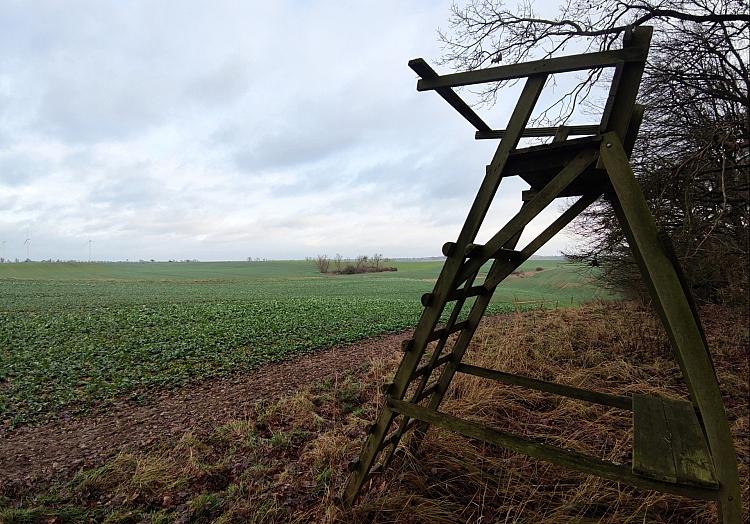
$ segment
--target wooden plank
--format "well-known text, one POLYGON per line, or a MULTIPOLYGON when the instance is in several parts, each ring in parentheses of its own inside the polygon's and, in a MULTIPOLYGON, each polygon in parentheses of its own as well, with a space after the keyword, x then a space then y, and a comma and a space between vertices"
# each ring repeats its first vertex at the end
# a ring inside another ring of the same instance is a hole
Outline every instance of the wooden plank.
POLYGON ((672 453, 672 436, 669 429, 660 398, 637 394, 632 398, 634 437, 632 467, 635 473, 657 480, 674 483, 678 481, 672 453))
POLYGON ((447 353, 436 360, 433 366, 430 366, 430 362, 424 365, 419 367, 413 374, 412 379, 418 378, 418 377, 430 374, 433 370, 438 368, 449 361, 452 357, 452 353, 447 353))
POLYGON ((470 275, 477 271, 485 263, 492 258, 495 253, 504 246, 508 239, 521 230, 553 201, 561 191, 571 183, 596 160, 596 151, 589 149, 578 154, 573 161, 564 168, 540 191, 534 197, 531 201, 527 202, 517 214, 479 250, 481 254, 466 261, 455 284, 463 282, 470 275))
MULTIPOLYGON (((570 136, 576 136, 593 135, 599 133, 599 125, 574 125, 572 126, 565 126, 570 136)), ((540 137, 555 136, 560 127, 539 127, 537 128, 527 128, 523 130, 522 137, 540 137)), ((477 131, 474 138, 478 140, 495 139, 501 139, 505 134, 506 130, 490 130, 488 131, 477 131)))
POLYGON ((452 334, 459 332, 466 328, 468 322, 464 320, 460 322, 437 329, 427 337, 429 342, 445 338, 452 334))
POLYGON ((514 149, 510 155, 513 161, 520 161, 527 158, 541 163, 548 162, 551 157, 558 156, 561 158, 572 158, 574 154, 591 147, 597 147, 601 142, 601 136, 586 136, 574 139, 531 146, 523 148, 514 149), (568 153, 567 157, 564 155, 568 153))
POLYGON ((722 518, 728 522, 740 522, 742 517, 737 459, 718 383, 707 348, 703 342, 698 318, 694 316, 673 265, 659 243, 656 226, 647 203, 630 167, 626 153, 617 134, 613 132, 604 135, 600 151, 600 156, 605 167, 615 193, 611 199, 626 237, 636 259, 671 342, 685 379, 692 399, 701 413, 718 480, 721 487, 719 501, 722 518))
POLYGON ((625 49, 566 56, 539 60, 443 75, 436 78, 418 80, 417 91, 431 90, 443 87, 455 87, 527 77, 539 74, 552 74, 615 66, 623 62, 644 61, 647 53, 638 48, 625 48, 625 49))
POLYGON ((612 85, 606 106, 608 110, 603 116, 601 126, 601 132, 614 131, 622 141, 628 129, 648 54, 653 28, 648 26, 641 26, 634 29, 631 36, 624 43, 627 47, 622 50, 628 50, 640 56, 639 60, 626 61, 618 75, 612 85))
POLYGON ((549 462, 584 473, 646 489, 655 490, 698 499, 715 500, 717 492, 711 489, 695 487, 682 486, 646 478, 632 473, 628 466, 614 464, 576 452, 532 441, 509 433, 503 432, 444 413, 395 399, 388 399, 388 406, 395 411, 435 426, 511 450, 533 458, 549 462))
MULTIPOLYGON (((553 137, 553 143, 557 143, 566 141, 572 132, 572 126, 568 126, 561 125, 557 129, 553 137)), ((586 134, 596 134, 596 132, 592 133, 583 133, 586 134)))
POLYGON ((480 286, 474 286, 467 288, 463 288, 457 289, 448 294, 447 301, 453 301, 461 299, 466 299, 472 297, 481 295, 487 292, 487 290, 484 286, 478 285, 480 286))
POLYGON ((457 366, 457 372, 468 374, 493 380, 504 383, 577 399, 630 411, 632 408, 631 399, 627 397, 608 394, 531 378, 504 372, 462 363, 457 366))
MULTIPOLYGON (((479 131, 477 132, 485 132, 492 130, 470 107, 463 99, 450 88, 439 88, 435 91, 479 131)), ((439 75, 421 58, 410 60, 408 64, 410 68, 423 78, 435 78, 439 75)))
POLYGON ((689 402, 663 398, 661 401, 667 425, 672 436, 672 453, 674 466, 678 482, 682 484, 719 488, 714 469, 704 435, 695 413, 693 405, 689 402))

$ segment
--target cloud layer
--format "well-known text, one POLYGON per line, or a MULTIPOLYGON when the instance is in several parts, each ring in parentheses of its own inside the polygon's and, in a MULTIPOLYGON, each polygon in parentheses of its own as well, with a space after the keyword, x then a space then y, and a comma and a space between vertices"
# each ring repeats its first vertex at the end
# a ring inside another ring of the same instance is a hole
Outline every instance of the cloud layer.
MULTIPOLYGON (((474 142, 472 129, 435 94, 415 92, 416 77, 405 63, 417 55, 433 62, 440 54, 435 31, 448 17, 449 4, 426 1, 416 2, 385 1, 342 6, 340 2, 3 2, 0 6, 0 239, 5 241, 5 257, 25 258, 24 239, 32 237, 32 259, 85 259, 92 239, 95 259, 190 259, 299 258, 320 253, 353 255, 378 251, 390 256, 437 256, 443 242, 455 239, 496 144, 474 142)), ((521 183, 507 182, 492 210, 483 239, 518 209, 521 183)), ((487 118, 501 126, 511 106, 500 102, 487 118)), ((543 252, 553 254, 571 240, 563 238, 554 240, 543 252)), ((549 222, 554 215, 548 212, 539 222, 549 222)))

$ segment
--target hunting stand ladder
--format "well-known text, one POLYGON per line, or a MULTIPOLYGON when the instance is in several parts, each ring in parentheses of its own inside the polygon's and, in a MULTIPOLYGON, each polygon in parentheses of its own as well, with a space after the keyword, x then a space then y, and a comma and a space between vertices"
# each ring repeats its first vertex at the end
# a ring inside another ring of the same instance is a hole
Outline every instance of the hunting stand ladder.
POLYGON ((643 116, 643 107, 635 103, 651 40, 652 27, 638 27, 626 35, 622 49, 548 59, 439 76, 422 58, 408 64, 419 76, 417 91, 434 90, 476 128, 476 139, 501 139, 457 240, 442 246, 446 260, 432 292, 421 296, 424 309, 412 338, 403 344, 404 355, 392 383, 386 385, 386 401, 368 435, 342 496, 351 505, 364 485, 390 464, 405 432, 413 431, 409 445, 415 450, 428 427, 432 425, 578 471, 641 488, 717 502, 722 522, 739 523, 742 517, 736 456, 714 368, 697 312, 667 236, 659 233, 628 160, 643 116), (533 379, 462 363, 462 359, 497 285, 602 195, 611 202, 669 338, 689 391, 691 402, 635 394, 629 398, 533 379), (473 423, 438 410, 455 373, 463 373, 633 412, 634 431, 632 466, 616 464, 473 423), (549 74, 614 67, 613 80, 600 124, 551 128, 525 128, 549 74), (451 88, 526 77, 526 83, 505 130, 492 130, 451 88), (521 210, 483 246, 473 243, 503 177, 519 176, 532 187, 523 193, 521 210), (524 227, 559 197, 577 197, 576 201, 523 249, 516 248, 524 227), (554 136, 550 144, 517 149, 520 138, 554 136), (475 297, 465 320, 457 321, 466 300, 475 297), (475 282, 484 263, 492 262, 482 284, 475 282), (437 326, 447 305, 453 306, 445 324, 437 326), (431 354, 425 351, 435 341, 431 354))

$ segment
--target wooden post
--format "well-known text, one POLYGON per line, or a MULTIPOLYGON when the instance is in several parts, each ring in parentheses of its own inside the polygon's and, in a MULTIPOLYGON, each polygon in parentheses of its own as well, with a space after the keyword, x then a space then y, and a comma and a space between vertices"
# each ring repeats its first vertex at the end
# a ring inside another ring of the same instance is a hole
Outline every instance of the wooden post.
POLYGON ((704 344, 699 325, 700 320, 694 315, 673 264, 659 242, 655 223, 642 192, 630 167, 627 155, 617 134, 613 132, 604 135, 600 151, 600 155, 614 189, 612 200, 616 200, 617 211, 621 224, 638 263, 679 362, 692 399, 702 415, 706 433, 720 485, 719 503, 722 520, 728 523, 741 523, 741 504, 737 460, 718 382, 712 365, 708 349, 704 344))

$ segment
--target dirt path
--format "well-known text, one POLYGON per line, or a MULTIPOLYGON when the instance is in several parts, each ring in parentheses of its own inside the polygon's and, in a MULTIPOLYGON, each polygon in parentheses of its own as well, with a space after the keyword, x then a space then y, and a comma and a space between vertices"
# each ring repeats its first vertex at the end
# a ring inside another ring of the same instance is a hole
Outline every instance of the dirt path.
POLYGON ((0 492, 11 485, 32 484, 42 479, 49 479, 68 474, 82 468, 96 466, 121 451, 147 447, 160 440, 189 430, 199 433, 207 431, 229 420, 246 416, 258 399, 274 400, 301 387, 357 369, 373 357, 382 357, 398 351, 401 341, 409 336, 411 331, 364 341, 353 345, 336 347, 290 361, 269 365, 255 371, 231 378, 210 380, 196 385, 164 393, 146 405, 118 402, 102 414, 60 420, 41 425, 23 427, 0 436, 0 492))

